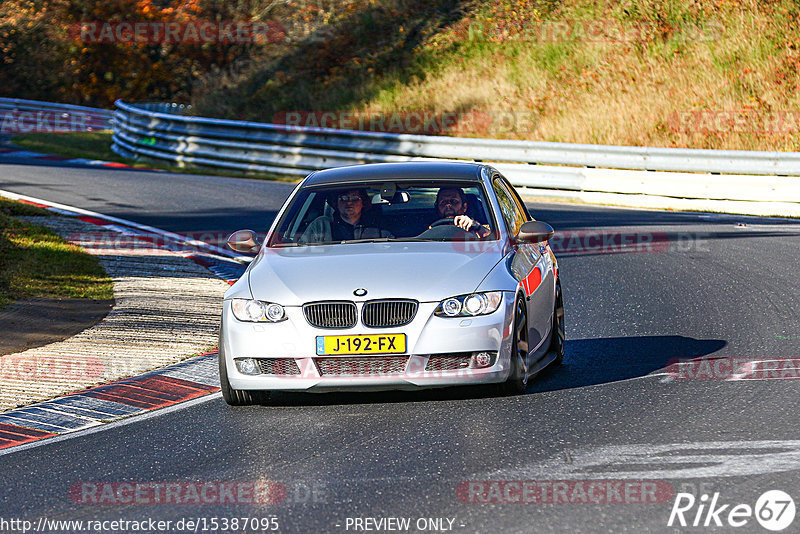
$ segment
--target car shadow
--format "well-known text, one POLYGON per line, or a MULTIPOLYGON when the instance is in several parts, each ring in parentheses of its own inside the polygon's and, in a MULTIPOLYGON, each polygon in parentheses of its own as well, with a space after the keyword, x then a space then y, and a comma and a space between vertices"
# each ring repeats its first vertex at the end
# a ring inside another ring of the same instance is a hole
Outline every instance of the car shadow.
MULTIPOLYGON (((531 380, 525 394, 530 394, 596 385, 640 377, 662 369, 679 359, 689 359, 707 356, 727 346, 726 340, 696 339, 684 336, 632 336, 567 340, 564 362, 561 366, 546 369, 531 380)), ((267 404, 273 406, 298 406, 343 405, 443 401, 499 397, 495 387, 487 386, 455 386, 446 388, 424 389, 413 391, 360 392, 303 393, 277 392, 272 394, 267 404)))
POLYGON ((703 357, 718 351, 727 345, 727 341, 712 339, 695 339, 688 336, 642 336, 591 338, 566 341, 566 354, 562 365, 554 368, 547 369, 531 382, 526 393, 534 393, 589 386, 641 377, 664 368, 678 360, 691 359, 703 357))

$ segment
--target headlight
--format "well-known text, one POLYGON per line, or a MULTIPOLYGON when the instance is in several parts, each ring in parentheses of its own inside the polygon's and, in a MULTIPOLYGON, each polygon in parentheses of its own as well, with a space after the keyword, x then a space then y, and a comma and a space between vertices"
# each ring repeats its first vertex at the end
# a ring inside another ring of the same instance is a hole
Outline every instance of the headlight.
POLYGON ((502 292, 496 291, 492 292, 488 292, 465 295, 449 298, 441 302, 434 312, 436 316, 443 317, 467 317, 485 315, 492 313, 497 310, 502 300, 502 292))
POLYGON ((231 303, 234 316, 240 321, 253 322, 279 322, 286 319, 285 310, 281 305, 262 301, 246 299, 232 299, 231 303))

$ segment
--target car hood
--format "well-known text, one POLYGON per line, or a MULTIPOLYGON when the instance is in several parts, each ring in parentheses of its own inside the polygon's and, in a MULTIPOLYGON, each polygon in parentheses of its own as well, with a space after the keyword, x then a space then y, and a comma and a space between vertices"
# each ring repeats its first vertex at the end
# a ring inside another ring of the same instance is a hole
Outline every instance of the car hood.
POLYGON ((483 250, 470 250, 470 245, 463 243, 424 242, 404 243, 372 243, 263 249, 248 271, 250 288, 254 298, 292 307, 319 300, 366 300, 388 298, 411 298, 424 302, 438 301, 449 297, 474 291, 482 280, 504 256, 498 242, 470 244, 474 249, 479 245, 483 250), (366 296, 356 298, 353 291, 360 288, 368 290, 366 296))

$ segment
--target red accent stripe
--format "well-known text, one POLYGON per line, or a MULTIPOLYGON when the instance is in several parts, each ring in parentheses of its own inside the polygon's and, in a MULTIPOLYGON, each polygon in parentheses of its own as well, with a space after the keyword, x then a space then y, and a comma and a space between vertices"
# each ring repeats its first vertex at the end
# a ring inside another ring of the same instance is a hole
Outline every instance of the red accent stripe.
POLYGON ((154 375, 137 380, 136 385, 140 385, 156 389, 160 388, 164 388, 168 391, 172 388, 178 388, 200 392, 202 394, 215 391, 220 388, 208 385, 172 377, 160 375, 154 375))
POLYGON ((26 204, 42 208, 48 208, 49 206, 42 204, 26 200, 20 199, 15 200, 17 201, 26 204))
POLYGON ((157 398, 143 394, 139 389, 121 385, 109 386, 111 387, 100 388, 82 393, 83 395, 128 405, 148 410, 159 408, 167 405, 168 399, 157 398))
POLYGON ((18 434, 16 434, 8 432, 0 431, 0 440, 9 441, 15 441, 23 437, 18 434))
POLYGON ((523 281, 526 292, 527 295, 531 295, 538 288, 541 283, 542 279, 541 272, 538 267, 534 267, 531 272, 523 281))
POLYGON ((4 423, 0 423, 0 431, 7 432, 24 437, 37 437, 41 435, 49 436, 51 434, 45 431, 23 427, 15 425, 4 423))
POLYGON ((150 410, 165 407, 206 395, 219 389, 218 388, 165 376, 150 376, 102 387, 83 392, 81 394, 150 410))
POLYGON ((88 216, 79 216, 78 219, 82 221, 97 225, 101 225, 102 226, 111 224, 109 221, 99 218, 88 216))
POLYGON ((111 167, 130 168, 132 166, 121 163, 111 162, 106 162, 102 164, 102 166, 109 167, 111 167))
POLYGON ((0 449, 4 449, 42 439, 55 436, 56 434, 37 430, 20 427, 3 423, 0 423, 0 449))
MULTIPOLYGON (((147 236, 141 235, 132 236, 132 237, 140 241, 147 242, 147 243, 156 244, 156 238, 154 237, 147 236)), ((160 248, 167 248, 163 245, 160 245, 160 248)))

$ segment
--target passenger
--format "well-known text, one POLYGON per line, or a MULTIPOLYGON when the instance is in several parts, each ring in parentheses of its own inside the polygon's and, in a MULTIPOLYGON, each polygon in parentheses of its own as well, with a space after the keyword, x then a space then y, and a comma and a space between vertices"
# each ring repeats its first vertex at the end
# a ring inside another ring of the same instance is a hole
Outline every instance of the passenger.
POLYGON ((488 236, 492 232, 489 228, 482 225, 467 215, 466 215, 468 207, 466 196, 461 188, 453 187, 446 187, 440 189, 437 194, 436 203, 436 207, 439 218, 453 218, 453 224, 463 230, 475 232, 481 238, 488 236))
POLYGON ((364 189, 354 189, 337 193, 336 204, 333 216, 323 215, 313 220, 299 240, 300 244, 314 243, 337 242, 350 240, 384 238, 394 238, 391 233, 381 228, 376 217, 371 214, 371 203, 369 197, 364 189))

